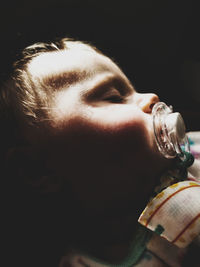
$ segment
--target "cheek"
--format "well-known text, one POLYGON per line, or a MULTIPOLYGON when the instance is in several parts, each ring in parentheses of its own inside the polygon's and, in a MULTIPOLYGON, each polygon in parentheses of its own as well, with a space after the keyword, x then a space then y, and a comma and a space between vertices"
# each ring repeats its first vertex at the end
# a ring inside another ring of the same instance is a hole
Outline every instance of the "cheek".
POLYGON ((116 142, 118 146, 124 144, 132 146, 134 145, 135 149, 140 148, 151 145, 151 138, 152 134, 151 127, 149 127, 149 116, 146 116, 143 112, 138 109, 134 109, 129 107, 127 108, 119 108, 108 108, 103 110, 99 109, 100 110, 96 109, 95 112, 88 112, 83 119, 83 123, 88 131, 94 132, 100 138, 107 140, 112 143, 116 142))
POLYGON ((119 119, 114 119, 114 116, 107 117, 87 116, 78 116, 72 120, 63 129, 62 134, 59 139, 59 150, 53 154, 53 161, 49 164, 55 167, 57 172, 70 181, 74 194, 83 202, 85 206, 99 207, 109 205, 116 205, 117 200, 125 206, 131 201, 138 201, 138 199, 146 199, 147 192, 143 190, 143 186, 145 179, 141 180, 147 173, 150 174, 150 168, 142 168, 144 162, 151 157, 149 146, 149 132, 146 126, 147 124, 146 118, 139 112, 132 116, 124 116, 119 119))
POLYGON ((68 136, 72 143, 77 142, 80 144, 89 146, 95 143, 101 143, 104 147, 109 146, 115 143, 118 147, 123 145, 130 146, 134 146, 135 149, 140 148, 140 149, 150 145, 151 141, 152 132, 149 126, 149 114, 148 116, 137 107, 133 105, 123 104, 125 105, 106 105, 98 107, 93 107, 79 104, 74 111, 72 116, 63 116, 60 124, 58 123, 63 136, 68 136))
POLYGON ((92 135, 88 140, 88 147, 94 150, 94 155, 97 154, 99 158, 109 158, 108 160, 113 164, 114 168, 121 167, 124 173, 124 174, 137 173, 139 177, 148 173, 150 169, 154 170, 155 161, 155 157, 157 157, 157 151, 155 145, 151 117, 148 113, 147 115, 139 110, 132 110, 118 116, 118 112, 112 114, 101 116, 97 114, 87 118, 83 123, 87 132, 89 132, 88 136, 92 135))
POLYGON ((149 117, 139 110, 130 109, 120 109, 118 105, 118 108, 110 110, 106 109, 95 109, 95 113, 92 109, 85 110, 81 114, 81 112, 62 125, 61 130, 61 136, 58 138, 62 144, 61 147, 65 144, 67 153, 70 157, 70 161, 78 165, 83 165, 83 168, 94 169, 103 163, 106 172, 109 169, 113 170, 120 166, 122 169, 131 168, 131 173, 133 168, 133 162, 136 163, 136 168, 143 159, 151 157, 152 145, 151 146, 152 134, 148 127, 149 123, 149 117))

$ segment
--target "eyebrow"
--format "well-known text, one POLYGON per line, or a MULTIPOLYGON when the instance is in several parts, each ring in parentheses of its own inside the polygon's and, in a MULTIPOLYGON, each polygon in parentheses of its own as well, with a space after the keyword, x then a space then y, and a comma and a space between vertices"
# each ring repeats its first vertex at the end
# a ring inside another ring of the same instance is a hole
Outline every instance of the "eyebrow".
POLYGON ((90 76, 90 74, 86 71, 80 71, 76 70, 78 71, 71 71, 60 73, 52 74, 42 79, 45 84, 45 85, 50 87, 54 90, 57 90, 67 88, 74 84, 75 84, 86 79, 86 77, 90 76))

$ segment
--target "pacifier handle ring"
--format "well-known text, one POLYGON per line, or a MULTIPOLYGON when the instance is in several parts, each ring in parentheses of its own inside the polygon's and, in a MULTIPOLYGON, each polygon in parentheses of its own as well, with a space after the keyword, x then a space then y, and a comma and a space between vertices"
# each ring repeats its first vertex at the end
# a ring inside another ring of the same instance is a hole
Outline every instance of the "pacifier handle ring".
POLYGON ((194 163, 194 156, 189 152, 184 151, 182 155, 177 155, 181 160, 178 164, 179 167, 183 167, 188 168, 194 163))

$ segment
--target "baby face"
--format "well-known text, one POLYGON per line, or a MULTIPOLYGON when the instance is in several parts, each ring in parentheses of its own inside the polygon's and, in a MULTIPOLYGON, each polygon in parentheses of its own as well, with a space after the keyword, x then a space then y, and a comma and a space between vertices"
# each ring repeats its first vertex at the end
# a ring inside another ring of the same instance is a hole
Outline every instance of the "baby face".
POLYGON ((28 69, 35 83, 39 81, 54 89, 54 95, 51 113, 50 112, 52 131, 51 137, 45 137, 48 144, 48 152, 45 159, 47 168, 58 176, 63 177, 70 185, 71 191, 86 211, 98 213, 105 212, 119 214, 126 211, 140 213, 149 196, 160 173, 169 164, 158 151, 154 137, 151 111, 154 104, 160 100, 153 94, 138 94, 128 79, 116 64, 107 57, 96 52, 86 46, 82 48, 73 48, 69 50, 45 53, 33 59, 29 65, 28 69))

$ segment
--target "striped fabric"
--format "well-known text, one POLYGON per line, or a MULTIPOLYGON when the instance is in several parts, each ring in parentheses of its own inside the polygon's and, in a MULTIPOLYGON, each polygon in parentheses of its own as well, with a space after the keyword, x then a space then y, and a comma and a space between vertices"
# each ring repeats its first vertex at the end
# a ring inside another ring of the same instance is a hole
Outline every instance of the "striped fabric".
POLYGON ((188 181, 177 183, 170 186, 157 195, 148 205, 140 217, 139 222, 146 227, 155 232, 158 232, 160 228, 159 234, 163 237, 180 247, 186 247, 200 232, 200 183, 188 181))
POLYGON ((187 247, 193 240, 196 237, 200 234, 200 176, 195 176, 200 174, 200 132, 188 133, 192 153, 195 157, 195 161, 192 167, 189 168, 188 179, 174 184, 172 179, 170 180, 172 184, 163 190, 160 191, 148 204, 142 213, 138 221, 144 226, 158 234, 179 247, 187 247))

